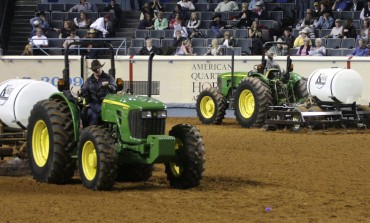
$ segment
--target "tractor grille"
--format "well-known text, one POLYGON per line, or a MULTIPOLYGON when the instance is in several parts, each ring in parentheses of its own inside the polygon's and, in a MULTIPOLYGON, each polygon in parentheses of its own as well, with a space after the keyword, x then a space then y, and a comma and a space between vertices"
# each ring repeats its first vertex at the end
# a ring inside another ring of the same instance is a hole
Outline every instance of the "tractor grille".
POLYGON ((157 118, 143 119, 141 117, 141 111, 137 110, 135 110, 129 112, 129 126, 131 134, 133 138, 143 139, 147 138, 148 135, 163 135, 165 130, 165 118, 161 118, 161 119, 157 118))

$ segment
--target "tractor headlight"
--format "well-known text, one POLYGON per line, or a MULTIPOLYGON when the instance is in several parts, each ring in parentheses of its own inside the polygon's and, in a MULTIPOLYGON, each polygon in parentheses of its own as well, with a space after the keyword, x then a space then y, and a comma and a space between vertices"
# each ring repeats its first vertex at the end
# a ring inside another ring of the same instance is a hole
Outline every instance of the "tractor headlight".
POLYGON ((152 118, 152 112, 150 111, 142 111, 141 114, 141 118, 146 119, 152 118))
POLYGON ((156 117, 159 118, 166 118, 167 116, 167 111, 163 110, 165 111, 157 111, 156 114, 157 112, 156 117))

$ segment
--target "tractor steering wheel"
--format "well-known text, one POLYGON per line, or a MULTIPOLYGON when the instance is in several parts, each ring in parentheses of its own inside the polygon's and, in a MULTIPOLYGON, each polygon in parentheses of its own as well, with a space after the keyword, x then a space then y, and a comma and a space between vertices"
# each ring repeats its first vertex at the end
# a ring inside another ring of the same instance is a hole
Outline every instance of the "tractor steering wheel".
POLYGON ((98 87, 95 93, 96 98, 100 101, 102 101, 107 95, 111 94, 109 87, 111 86, 114 87, 114 85, 110 83, 108 85, 104 86, 102 85, 98 87))

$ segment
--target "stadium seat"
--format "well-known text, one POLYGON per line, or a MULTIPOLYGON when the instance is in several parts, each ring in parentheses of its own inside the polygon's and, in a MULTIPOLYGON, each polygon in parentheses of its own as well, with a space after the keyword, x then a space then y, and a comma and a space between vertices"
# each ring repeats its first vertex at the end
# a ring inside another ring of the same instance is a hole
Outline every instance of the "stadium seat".
POLYGON ((234 32, 234 37, 237 38, 247 38, 248 36, 248 29, 236 29, 234 32))
POLYGON ((52 5, 51 3, 51 7, 50 10, 54 12, 55 11, 61 11, 61 12, 65 11, 65 4, 61 3, 53 3, 52 5))
POLYGON ((208 49, 207 47, 193 47, 193 53, 196 53, 198 55, 203 55, 207 53, 208 49))
POLYGON ((283 20, 283 11, 270 11, 268 12, 269 16, 268 16, 270 20, 273 20, 279 22, 283 20))
POLYGON ((266 9, 268 12, 276 10, 276 8, 281 7, 281 4, 279 3, 266 3, 265 5, 266 9))
POLYGON ((174 30, 172 29, 168 29, 164 30, 164 38, 174 38, 174 30))
POLYGON ((166 39, 162 39, 161 42, 161 47, 168 47, 172 46, 173 40, 174 39, 168 39, 170 38, 166 39))
POLYGON ((203 21, 204 20, 212 20, 213 18, 213 14, 215 13, 207 11, 206 12, 202 12, 201 15, 200 19, 203 21))
POLYGON ((192 47, 205 47, 206 43, 205 39, 201 38, 192 38, 191 41, 192 47))
POLYGON ((344 38, 346 39, 342 39, 341 46, 339 47, 344 48, 350 49, 355 48, 356 44, 356 42, 354 38, 344 38))
POLYGON ((145 38, 149 37, 149 31, 147 30, 135 30, 135 38, 145 38))
POLYGON ((161 40, 158 38, 151 38, 152 42, 152 45, 157 47, 161 47, 161 40))
POLYGON ((141 38, 134 38, 136 39, 132 39, 131 42, 131 47, 143 47, 145 44, 145 39, 141 38))
POLYGON ((327 48, 326 50, 327 52, 327 56, 342 56, 342 50, 340 49, 327 48))
POLYGON ((321 38, 330 34, 331 33, 331 29, 321 29, 319 32, 319 37, 321 38))
POLYGON ((251 53, 250 47, 252 47, 252 39, 250 38, 240 38, 238 39, 237 40, 237 45, 242 48, 241 49, 242 53, 246 53, 246 54, 250 55, 251 53))
POLYGON ((337 39, 329 38, 328 38, 326 42, 326 47, 329 48, 334 48, 332 49, 340 48, 342 39, 336 38, 337 39))
POLYGON ((66 20, 67 17, 65 12, 51 12, 51 20, 66 20))
POLYGON ((85 37, 87 33, 87 29, 77 29, 76 31, 76 35, 80 37, 80 38, 84 38, 85 37))
MULTIPOLYGON (((67 19, 70 20, 74 20, 74 18, 80 18, 80 13, 78 12, 68 12, 67 15, 67 19)), ((90 16, 89 18, 91 19, 90 16)))
POLYGON ((171 12, 175 10, 176 4, 177 3, 166 3, 165 6, 165 11, 170 11, 171 12))
POLYGON ((131 55, 139 55, 139 51, 140 51, 142 47, 129 47, 128 49, 128 53, 126 54, 131 55))
POLYGON ((293 56, 297 54, 298 50, 298 48, 290 48, 289 51, 289 55, 293 56))
POLYGON ((232 51, 234 51, 234 56, 240 56, 241 54, 242 48, 240 47, 235 47, 231 48, 226 48, 226 54, 224 55, 232 55, 232 51))
POLYGON ((151 30, 149 36, 152 38, 159 38, 159 39, 164 37, 164 31, 162 30, 151 30))
POLYGON ((49 22, 50 28, 54 28, 61 29, 63 28, 63 20, 53 20, 49 22))
POLYGON ((352 55, 353 49, 341 49, 341 53, 343 53, 340 55, 344 56, 348 56, 352 55))
POLYGON ((200 28, 206 29, 210 29, 210 25, 212 21, 213 20, 202 20, 200 26, 200 28))
POLYGON ((36 6, 36 11, 48 11, 52 10, 50 8, 50 3, 38 3, 36 6))
POLYGON ((265 26, 266 27, 270 29, 274 28, 274 21, 272 20, 259 20, 259 25, 265 26))
POLYGON ((208 9, 208 4, 204 3, 198 3, 194 4, 194 5, 197 11, 204 12, 206 12, 208 9))
POLYGON ((281 3, 281 7, 283 10, 284 16, 288 16, 294 18, 295 4, 293 3, 281 3))
POLYGON ((95 4, 98 11, 99 12, 103 12, 105 8, 107 5, 103 3, 97 3, 95 4))

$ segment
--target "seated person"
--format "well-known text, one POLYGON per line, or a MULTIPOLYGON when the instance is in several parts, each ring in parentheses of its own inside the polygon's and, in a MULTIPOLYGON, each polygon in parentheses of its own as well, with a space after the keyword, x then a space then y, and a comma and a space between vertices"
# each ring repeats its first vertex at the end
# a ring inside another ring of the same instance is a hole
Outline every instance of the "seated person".
POLYGON ((30 43, 33 47, 33 54, 36 55, 44 55, 45 53, 41 52, 43 51, 38 48, 48 47, 48 41, 47 37, 43 34, 43 30, 40 28, 38 28, 36 32, 36 35, 32 37, 30 43))
POLYGON ((267 57, 265 69, 264 73, 267 75, 269 75, 270 70, 273 69, 278 70, 276 71, 281 72, 281 68, 280 68, 279 64, 278 64, 273 60, 276 56, 276 54, 270 51, 269 50, 266 54, 267 57))
MULTIPOLYGON (((78 42, 80 38, 76 34, 76 30, 72 30, 70 33, 70 36, 67 37, 63 44, 63 47, 66 49, 68 45, 69 44, 73 42, 78 42)), ((69 50, 69 54, 77 55, 78 53, 78 45, 73 45, 71 46, 70 46, 69 50)))
POLYGON ((150 55, 152 52, 158 55, 162 54, 160 53, 160 49, 155 46, 154 47, 152 43, 152 39, 150 39, 150 38, 145 41, 146 43, 146 44, 141 50, 140 48, 139 55, 150 55))
POLYGON ((97 11, 95 7, 95 5, 93 5, 85 0, 80 0, 80 3, 76 5, 69 9, 69 12, 83 12, 81 11, 88 12, 93 12, 97 11))
POLYGON ((86 13, 87 12, 82 12, 81 11, 79 19, 78 17, 74 18, 74 23, 76 27, 77 28, 81 29, 85 29, 89 28, 92 22, 88 17, 86 13))
POLYGON ((89 106, 87 117, 87 125, 99 125, 99 120, 101 108, 101 104, 104 97, 110 93, 115 93, 117 88, 114 78, 109 74, 105 73, 101 68, 104 66, 97 60, 92 60, 90 69, 94 72, 84 83, 79 91, 79 95, 88 98, 89 106))

